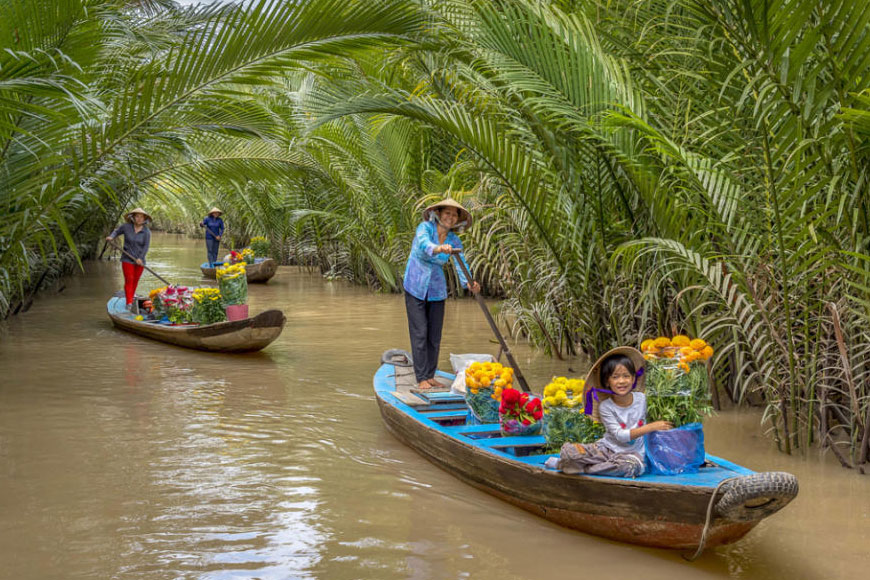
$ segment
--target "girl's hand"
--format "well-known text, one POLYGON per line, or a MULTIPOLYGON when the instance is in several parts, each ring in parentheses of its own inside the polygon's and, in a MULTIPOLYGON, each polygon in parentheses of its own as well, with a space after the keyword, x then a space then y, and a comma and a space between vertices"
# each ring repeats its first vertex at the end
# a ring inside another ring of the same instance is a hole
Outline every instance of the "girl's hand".
POLYGON ((469 286, 469 289, 472 293, 476 295, 480 292, 480 286, 478 282, 473 280, 469 286))
POLYGON ((140 259, 136 259, 136 261, 137 265, 138 265, 142 266, 143 264, 142 260, 140 259))
POLYGON ((650 431, 664 431, 673 429, 673 423, 666 421, 656 421, 648 425, 650 426, 650 431))
POLYGON ((110 236, 105 237, 106 241, 110 241, 109 242, 113 240, 114 239, 110 236))
POLYGON ((434 253, 439 253, 450 254, 452 250, 452 246, 449 244, 444 244, 437 246, 434 253))

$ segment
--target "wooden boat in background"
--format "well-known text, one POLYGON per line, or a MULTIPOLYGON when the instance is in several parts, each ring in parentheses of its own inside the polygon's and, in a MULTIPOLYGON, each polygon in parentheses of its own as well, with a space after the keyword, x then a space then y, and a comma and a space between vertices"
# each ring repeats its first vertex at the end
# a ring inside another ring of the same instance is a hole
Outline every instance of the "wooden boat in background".
MULTIPOLYGON (((270 258, 259 259, 255 263, 246 265, 246 275, 248 283, 265 283, 275 275, 278 266, 276 261, 270 258)), ((224 262, 206 263, 200 265, 203 275, 207 278, 216 279, 216 267, 222 265, 224 262)))
POLYGON ((206 325, 187 325, 173 326, 154 321, 137 321, 135 316, 126 310, 124 297, 112 297, 107 304, 107 312, 114 325, 119 329, 178 346, 207 351, 233 353, 251 352, 261 350, 272 342, 281 334, 286 320, 284 314, 278 310, 269 310, 249 318, 206 325))
POLYGON ((374 389, 382 417, 389 431, 434 464, 473 486, 560 525, 619 541, 660 548, 691 549, 722 545, 739 540, 763 519, 781 509, 797 495, 797 479, 791 474, 779 472, 758 473, 710 455, 698 473, 669 476, 646 475, 633 479, 591 475, 567 475, 543 465, 551 455, 544 453, 544 435, 503 437, 497 425, 466 425, 467 407, 463 397, 446 392, 417 391, 413 370, 402 360, 411 358, 400 351, 388 351, 374 377, 374 389))

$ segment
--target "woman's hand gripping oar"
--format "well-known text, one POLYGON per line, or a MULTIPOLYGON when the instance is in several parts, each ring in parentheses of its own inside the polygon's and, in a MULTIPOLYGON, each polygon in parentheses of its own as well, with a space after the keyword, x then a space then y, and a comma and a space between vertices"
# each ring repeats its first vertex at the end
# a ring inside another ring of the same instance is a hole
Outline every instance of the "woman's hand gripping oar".
POLYGON ((112 239, 107 238, 108 243, 114 247, 114 248, 119 250, 128 257, 133 260, 135 264, 140 265, 146 270, 166 284, 168 286, 173 285, 164 278, 152 270, 148 267, 141 263, 141 261, 125 251, 122 247, 118 246, 116 242, 112 239))
MULTIPOLYGON (((530 393, 530 389, 507 344, 504 339, 479 292, 473 292, 473 293, 501 347, 502 351, 513 369, 517 379, 523 391, 530 393)), ((473 281, 469 271, 464 262, 458 255, 463 251, 455 247, 450 253, 464 274, 470 287, 473 281)))

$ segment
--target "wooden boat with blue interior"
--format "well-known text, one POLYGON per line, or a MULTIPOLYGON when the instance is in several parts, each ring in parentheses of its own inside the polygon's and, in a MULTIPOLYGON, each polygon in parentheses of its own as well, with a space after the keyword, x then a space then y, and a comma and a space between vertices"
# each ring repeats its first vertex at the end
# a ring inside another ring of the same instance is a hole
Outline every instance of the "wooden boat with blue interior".
MULTIPOLYGON (((266 283, 276 274, 278 265, 276 261, 271 258, 255 258, 254 264, 246 264, 246 278, 249 283, 266 283)), ((216 268, 222 266, 224 262, 206 262, 201 264, 200 268, 204 277, 211 279, 216 279, 216 268)))
MULTIPOLYGON (((698 473, 667 476, 646 474, 634 479, 594 475, 568 475, 545 466, 545 460, 554 456, 546 452, 544 435, 506 437, 501 435, 498 424, 471 425, 467 422, 468 412, 464 396, 441 390, 418 391, 409 355, 403 351, 394 350, 384 353, 381 365, 374 375, 374 390, 383 420, 389 431, 434 464, 473 486, 555 523, 584 532, 624 542, 660 548, 698 549, 732 543, 743 537, 761 521, 789 503, 798 493, 797 479, 791 474, 780 472, 757 472, 709 454, 698 473)), ((439 371, 439 375, 447 384, 454 377, 439 371)))
POLYGON ((173 325, 157 320, 137 320, 135 314, 127 310, 123 296, 114 296, 107 302, 107 312, 115 327, 145 337, 175 345, 199 350, 230 353, 240 353, 258 351, 269 345, 281 334, 286 320, 284 314, 279 310, 268 310, 255 316, 240 320, 201 325, 173 325))

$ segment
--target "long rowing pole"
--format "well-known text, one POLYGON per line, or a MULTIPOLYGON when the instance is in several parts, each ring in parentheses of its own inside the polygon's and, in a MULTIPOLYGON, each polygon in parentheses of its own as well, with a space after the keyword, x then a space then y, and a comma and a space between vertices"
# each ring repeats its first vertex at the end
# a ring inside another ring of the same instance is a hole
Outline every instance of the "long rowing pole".
MULTIPOLYGON (((148 267, 143 264, 143 268, 159 279, 163 282, 168 286, 172 285, 171 283, 148 267)), ((114 247, 119 250, 128 257, 132 259, 135 263, 137 259, 115 243, 114 240, 109 240, 109 243, 114 247)))
MULTIPOLYGON (((513 369, 522 389, 527 393, 531 392, 529 387, 509 348, 490 313, 480 293, 473 293, 501 347, 502 351, 513 369)), ((461 269, 470 285, 473 280, 468 269, 462 259, 457 255, 461 253, 461 250, 454 248, 451 252, 452 256, 461 269)))

